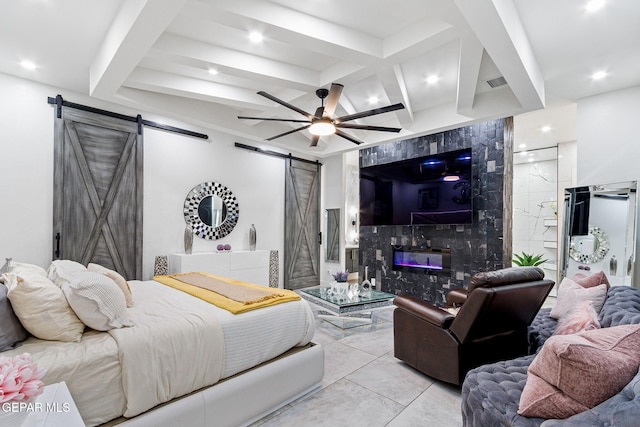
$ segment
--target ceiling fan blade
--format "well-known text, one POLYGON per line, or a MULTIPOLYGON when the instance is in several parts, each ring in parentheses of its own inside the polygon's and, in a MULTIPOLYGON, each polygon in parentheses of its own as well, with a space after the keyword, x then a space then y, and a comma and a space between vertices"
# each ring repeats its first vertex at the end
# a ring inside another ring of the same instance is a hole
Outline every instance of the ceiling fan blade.
POLYGON ((311 142, 310 147, 316 147, 319 141, 319 138, 321 138, 317 135, 313 135, 312 141, 311 142))
POLYGON ((335 111, 344 86, 340 84, 336 83, 332 83, 326 103, 326 106, 324 110, 324 117, 328 118, 332 118, 335 111))
POLYGON ((343 123, 334 125, 337 127, 342 128, 357 129, 373 131, 394 132, 400 132, 401 128, 384 127, 378 126, 362 125, 343 123))
POLYGON ((301 109, 278 98, 263 91, 261 91, 256 93, 260 95, 275 102, 288 108, 299 113, 300 114, 305 116, 311 120, 313 117, 311 114, 301 109))
POLYGON ((294 133, 298 131, 306 129, 310 127, 311 126, 309 123, 308 125, 298 128, 294 129, 278 135, 268 138, 267 137, 267 141, 271 141, 278 138, 294 133))
POLYGON ((338 123, 349 121, 362 118, 371 116, 385 113, 405 108, 402 103, 395 104, 384 107, 374 109, 340 117, 333 120, 338 123))
POLYGON ((274 118, 253 117, 246 116, 237 116, 238 119, 263 120, 261 121, 275 121, 292 122, 305 123, 309 123, 309 120, 286 119, 274 118))
POLYGON ((363 143, 364 142, 354 137, 343 132, 338 129, 337 128, 335 134, 350 141, 351 142, 356 143, 354 144, 359 145, 363 143))
POLYGON ((320 118, 323 116, 323 112, 325 111, 325 108, 321 106, 317 108, 315 112, 315 117, 319 119, 320 118))

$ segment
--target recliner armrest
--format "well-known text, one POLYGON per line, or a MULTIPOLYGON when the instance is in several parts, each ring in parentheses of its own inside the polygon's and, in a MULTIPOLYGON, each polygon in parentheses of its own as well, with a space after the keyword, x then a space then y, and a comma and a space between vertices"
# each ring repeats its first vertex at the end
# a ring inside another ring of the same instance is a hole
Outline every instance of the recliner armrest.
POLYGON ((449 292, 446 297, 446 301, 448 306, 459 306, 465 303, 467 299, 468 295, 468 291, 464 289, 458 288, 460 289, 454 289, 449 292))
POLYGON ((412 314, 436 326, 443 328, 448 328, 451 323, 455 318, 455 316, 431 304, 409 295, 403 295, 395 298, 393 303, 399 308, 412 314))

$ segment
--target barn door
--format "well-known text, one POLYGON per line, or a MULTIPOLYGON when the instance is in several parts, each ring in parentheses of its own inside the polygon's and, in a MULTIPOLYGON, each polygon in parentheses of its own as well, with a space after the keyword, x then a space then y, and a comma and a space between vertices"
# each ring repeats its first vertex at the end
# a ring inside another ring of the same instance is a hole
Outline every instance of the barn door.
POLYGON ((55 118, 54 170, 54 259, 70 259, 86 265, 91 262, 116 270, 127 279, 142 279, 142 135, 138 133, 138 124, 95 113, 63 107, 61 117, 55 118))
POLYGON ((311 163, 288 159, 285 174, 285 214, 284 287, 289 290, 318 285, 319 281, 320 226, 319 219, 320 166, 318 163, 311 163))

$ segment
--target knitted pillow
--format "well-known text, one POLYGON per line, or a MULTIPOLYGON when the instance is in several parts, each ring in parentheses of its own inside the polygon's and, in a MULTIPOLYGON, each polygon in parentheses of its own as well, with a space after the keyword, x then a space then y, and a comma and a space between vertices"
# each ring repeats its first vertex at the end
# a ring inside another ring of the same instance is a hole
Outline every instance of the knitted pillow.
POLYGON ((115 282, 102 274, 90 272, 77 273, 70 282, 63 284, 62 289, 69 303, 82 322, 94 330, 104 331, 125 326, 131 326, 124 296, 115 282))
POLYGON ((90 263, 87 267, 88 271, 98 273, 104 275, 115 282, 118 286, 122 292, 124 296, 126 301, 127 307, 132 307, 134 303, 131 291, 127 281, 124 277, 117 272, 109 269, 98 264, 90 263))

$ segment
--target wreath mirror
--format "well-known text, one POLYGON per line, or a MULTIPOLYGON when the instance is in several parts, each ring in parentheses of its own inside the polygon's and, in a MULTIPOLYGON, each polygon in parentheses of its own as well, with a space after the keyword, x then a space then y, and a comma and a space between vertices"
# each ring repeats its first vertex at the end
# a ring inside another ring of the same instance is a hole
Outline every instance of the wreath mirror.
POLYGON ((237 223, 239 215, 239 211, 237 199, 227 187, 217 182, 204 182, 194 187, 188 194, 185 200, 184 207, 184 216, 187 224, 197 236, 209 240, 215 240, 226 236, 233 230, 237 223))
POLYGON ((582 264, 593 264, 603 259, 609 251, 609 241, 606 234, 598 227, 594 226, 590 226, 589 231, 587 236, 572 236, 570 241, 569 256, 574 260, 582 264))

